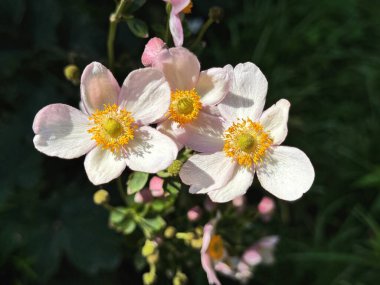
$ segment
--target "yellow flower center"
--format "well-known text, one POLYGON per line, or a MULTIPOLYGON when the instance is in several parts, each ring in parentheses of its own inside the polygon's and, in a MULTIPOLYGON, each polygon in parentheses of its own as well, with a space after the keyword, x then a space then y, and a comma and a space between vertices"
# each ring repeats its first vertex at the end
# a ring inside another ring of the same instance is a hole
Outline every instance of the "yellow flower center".
POLYGON ((169 113, 169 118, 174 121, 179 123, 181 125, 188 123, 192 121, 198 117, 199 112, 202 107, 202 105, 200 101, 200 97, 197 93, 195 89, 190 90, 177 90, 171 93, 171 102, 168 113, 169 113))
POLYGON ((208 254, 210 255, 211 259, 215 260, 219 260, 223 257, 224 251, 223 241, 220 235, 213 235, 211 238, 209 246, 207 250, 208 254))
POLYGON ((92 128, 87 131, 92 134, 92 139, 96 141, 97 145, 101 146, 104 149, 109 150, 118 155, 123 148, 128 142, 134 138, 134 130, 136 129, 136 125, 134 124, 134 120, 130 112, 117 108, 119 107, 115 104, 111 105, 105 105, 103 110, 97 110, 88 118, 95 124, 92 128))
POLYGON ((191 0, 189 3, 182 11, 184 14, 190 14, 193 7, 193 4, 191 0))
POLYGON ((241 165, 246 167, 250 167, 254 164, 260 163, 263 159, 267 150, 272 144, 273 142, 268 133, 265 132, 261 124, 248 119, 243 119, 233 123, 224 133, 224 151, 226 155, 233 158, 241 165))

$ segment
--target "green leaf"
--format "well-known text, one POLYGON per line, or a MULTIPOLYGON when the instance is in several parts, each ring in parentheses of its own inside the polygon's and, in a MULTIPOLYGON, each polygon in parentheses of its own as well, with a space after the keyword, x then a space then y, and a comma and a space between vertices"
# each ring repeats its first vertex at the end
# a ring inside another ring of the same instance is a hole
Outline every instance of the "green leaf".
POLYGON ((127 23, 129 28, 134 35, 141 38, 148 38, 149 34, 148 33, 148 28, 147 24, 143 21, 139 19, 133 18, 134 19, 127 20, 127 23))
POLYGON ((148 180, 149 174, 144 172, 134 172, 129 176, 127 184, 128 190, 128 194, 133 194, 143 189, 148 180))
POLYGON ((123 233, 127 235, 128 235, 134 232, 134 231, 136 227, 136 223, 131 219, 127 219, 129 220, 124 221, 123 226, 123 233))
POLYGON ((140 218, 139 223, 139 225, 143 231, 146 237, 150 238, 153 234, 155 232, 157 232, 163 228, 166 224, 165 220, 160 216, 155 216, 157 217, 147 219, 143 218, 140 218))

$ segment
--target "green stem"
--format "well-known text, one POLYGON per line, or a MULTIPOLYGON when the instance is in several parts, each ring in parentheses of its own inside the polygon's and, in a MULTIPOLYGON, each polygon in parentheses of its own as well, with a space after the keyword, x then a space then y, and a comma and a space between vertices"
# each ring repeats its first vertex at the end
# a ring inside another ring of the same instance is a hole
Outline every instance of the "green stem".
POLYGON ((203 24, 203 25, 200 31, 197 36, 197 37, 191 46, 190 49, 193 49, 197 47, 202 39, 205 33, 214 21, 210 18, 203 24))
POLYGON ((114 63, 115 59, 114 58, 114 44, 116 33, 117 26, 121 18, 122 13, 128 1, 129 0, 120 0, 115 10, 115 12, 110 15, 110 22, 108 36, 107 44, 108 60, 109 68, 112 70, 114 67, 114 63))
POLYGON ((122 180, 121 176, 117 178, 117 187, 121 197, 124 202, 127 203, 127 198, 124 187, 123 186, 122 180))

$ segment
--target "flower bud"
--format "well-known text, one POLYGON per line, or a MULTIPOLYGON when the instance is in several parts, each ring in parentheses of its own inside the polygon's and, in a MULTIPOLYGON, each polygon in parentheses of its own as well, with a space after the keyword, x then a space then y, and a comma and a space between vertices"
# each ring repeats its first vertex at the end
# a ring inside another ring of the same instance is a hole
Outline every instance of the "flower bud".
POLYGON ((157 243, 151 240, 146 240, 146 241, 142 249, 142 254, 145 258, 146 257, 155 253, 157 247, 157 243))
POLYGON ((209 9, 209 18, 215 22, 218 23, 223 19, 224 13, 224 12, 222 8, 217 6, 214 6, 209 9))
POLYGON ((259 214, 260 214, 264 221, 269 221, 271 218, 275 209, 275 204, 274 200, 268 197, 263 197, 263 198, 259 204, 258 207, 259 214))
POLYGON ((242 212, 244 209, 246 204, 246 200, 245 196, 239 196, 235 198, 232 201, 233 206, 240 212, 242 212))
POLYGON ((157 250, 156 252, 146 257, 147 262, 150 264, 156 264, 158 262, 159 258, 159 253, 157 250))
POLYGON ((193 222, 199 220, 199 219, 202 215, 202 210, 199 206, 195 206, 191 208, 187 213, 187 217, 189 221, 193 222))
POLYGON ((154 283, 156 279, 156 277, 155 270, 150 270, 152 271, 143 274, 143 284, 146 285, 150 285, 154 284, 154 283))
POLYGON ((176 274, 173 279, 173 285, 183 285, 187 284, 188 280, 187 276, 182 272, 179 270, 177 270, 176 274))
POLYGON ((96 205, 101 205, 107 203, 109 200, 109 194, 107 190, 102 189, 97 191, 96 191, 94 195, 93 196, 93 200, 96 205))
POLYGON ((203 239, 201 238, 197 238, 199 239, 192 239, 190 242, 191 247, 195 249, 201 249, 203 243, 203 239))
POLYGON ((164 195, 164 191, 163 186, 164 180, 161 178, 157 176, 153 176, 155 177, 152 177, 149 183, 149 189, 153 197, 161 197, 164 195))
POLYGON ((144 188, 135 194, 134 199, 135 203, 140 203, 138 204, 145 203, 149 202, 154 199, 153 198, 151 191, 147 188, 144 188))
POLYGON ((169 226, 165 229, 164 234, 165 238, 173 238, 176 233, 176 229, 174 227, 170 226, 169 226))
POLYGON ((65 78, 74 84, 77 85, 80 81, 80 71, 78 67, 75 65, 72 64, 65 66, 64 71, 63 70, 65 78))
POLYGON ((174 176, 178 175, 180 171, 183 164, 182 161, 178 160, 174 160, 172 164, 167 168, 167 172, 171 174, 173 176, 174 176))

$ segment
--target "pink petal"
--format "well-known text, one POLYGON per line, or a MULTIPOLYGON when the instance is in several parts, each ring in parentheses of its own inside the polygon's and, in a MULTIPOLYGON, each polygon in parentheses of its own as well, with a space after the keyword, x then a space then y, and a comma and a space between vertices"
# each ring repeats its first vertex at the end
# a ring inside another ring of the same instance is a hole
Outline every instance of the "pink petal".
POLYGON ((250 266, 255 266, 259 264, 262 260, 262 258, 256 247, 257 246, 252 246, 246 250, 243 254, 242 258, 244 262, 250 266))
POLYGON ((251 185, 253 181, 254 175, 251 170, 244 167, 236 167, 234 172, 228 183, 218 189, 211 191, 207 193, 210 198, 213 202, 222 203, 228 202, 239 196, 244 195, 251 185))
POLYGON ((174 44, 176 47, 180 47, 183 45, 184 37, 181 19, 179 15, 176 14, 172 11, 170 15, 169 22, 169 26, 170 30, 173 40, 174 44))
POLYGON ((304 152, 296 148, 284 146, 275 146, 267 155, 262 163, 257 169, 258 178, 263 188, 275 196, 283 200, 292 201, 299 198, 310 189, 315 177, 314 169, 309 159, 304 152))
POLYGON ((152 68, 143 68, 131 72, 125 80, 123 84, 119 99, 120 108, 123 108, 132 113, 135 120, 140 123, 146 125, 154 122, 162 117, 168 110, 170 103, 170 95, 171 93, 169 85, 166 80, 163 73, 156 69, 152 68))
POLYGON ((100 63, 96 62, 92 62, 91 64, 87 65, 85 69, 82 74, 81 81, 81 97, 85 108, 89 114, 93 113, 96 109, 103 109, 104 104, 116 104, 120 88, 116 80, 110 71, 104 66, 100 63))
POLYGON ((210 115, 204 112, 200 111, 197 119, 192 122, 186 124, 181 128, 177 128, 173 129, 179 142, 183 144, 196 151, 201 152, 210 153, 220 151, 223 149, 224 142, 223 139, 223 133, 225 129, 223 118, 210 115))
POLYGON ((153 63, 156 59, 158 55, 164 48, 166 44, 159 38, 155 37, 151 39, 150 39, 146 45, 141 59, 143 65, 145 66, 149 66, 153 64, 153 63))
POLYGON ((178 127, 178 124, 170 120, 164 120, 163 122, 157 125, 157 130, 166 135, 170 137, 175 143, 179 152, 184 146, 183 144, 178 141, 178 138, 176 134, 179 131, 175 129, 179 128, 178 127))
POLYGON ((107 183, 114 179, 119 177, 126 167, 126 161, 122 158, 116 156, 111 152, 107 150, 104 150, 100 147, 96 147, 90 152, 86 156, 84 163, 85 168, 87 175, 89 179, 94 185, 98 185, 107 183))
POLYGON ((56 156, 61 158, 70 159, 79 157, 85 154, 95 147, 96 143, 91 139, 92 135, 88 131, 90 123, 87 116, 78 110, 70 106, 63 104, 53 104, 45 107, 36 114, 33 124, 33 130, 35 134, 33 141, 36 149, 45 154, 51 156, 56 156))
POLYGON ((172 12, 176 14, 178 14, 190 4, 190 0, 169 0, 168 3, 169 1, 172 5, 172 12))
MULTIPOLYGON (((234 68, 232 81, 229 94, 224 99, 218 106, 219 110, 224 118, 232 122, 239 118, 243 119, 248 117, 254 121, 258 120, 263 110, 265 102, 268 85, 268 83, 264 75, 257 66, 250 62, 247 62, 243 64, 239 64, 234 68)), ((229 65, 224 68, 231 71, 232 67, 229 65)))
POLYGON ((126 150, 127 155, 126 160, 128 165, 132 170, 150 173, 156 173, 167 168, 177 157, 177 147, 173 141, 167 136, 161 133, 155 129, 147 126, 144 126, 135 131, 135 138, 127 145, 126 150))
POLYGON ((229 90, 230 86, 230 78, 232 74, 228 69, 220 68, 212 68, 201 72, 198 82, 196 86, 196 89, 201 98, 201 102, 205 105, 215 105, 221 102, 227 94, 229 90))
POLYGON ((217 152, 212 154, 197 154, 190 157, 187 162, 183 165, 179 174, 181 179, 184 184, 191 185, 190 189, 190 193, 195 193, 199 194, 208 192, 221 187, 227 184, 231 178, 236 165, 230 158, 225 156, 224 152, 217 152))
POLYGON ((263 113, 260 119, 260 124, 264 127, 265 131, 269 132, 270 136, 273 140, 273 144, 280 145, 284 141, 286 137, 288 132, 287 125, 290 105, 289 100, 282 99, 265 111, 263 113))
POLYGON ((163 187, 164 181, 163 179, 157 176, 153 176, 150 181, 149 184, 149 189, 154 197, 161 197, 164 195, 164 191, 163 187))
POLYGON ((212 284, 221 285, 221 284, 216 275, 214 270, 213 265, 211 258, 207 252, 214 230, 214 226, 212 222, 210 222, 204 226, 203 232, 203 236, 201 252, 201 263, 204 270, 206 272, 209 284, 212 284))
POLYGON ((164 73, 166 78, 169 83, 172 90, 190 90, 195 87, 199 77, 200 71, 200 64, 196 56, 188 50, 184 48, 180 47, 175 47, 177 48, 172 48, 165 52, 160 53, 157 59, 153 65, 164 73))

